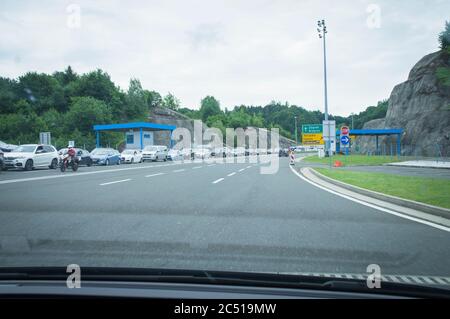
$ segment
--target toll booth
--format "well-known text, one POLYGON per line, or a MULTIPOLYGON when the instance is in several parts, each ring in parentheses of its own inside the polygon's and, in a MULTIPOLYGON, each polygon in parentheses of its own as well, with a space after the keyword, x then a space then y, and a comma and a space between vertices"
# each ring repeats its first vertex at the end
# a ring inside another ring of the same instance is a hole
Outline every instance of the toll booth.
MULTIPOLYGON (((141 122, 135 122, 133 123, 107 124, 98 125, 94 125, 93 128, 96 134, 96 146, 97 148, 101 147, 101 132, 110 131, 120 131, 125 133, 125 138, 126 148, 133 149, 140 149, 142 150, 145 146, 154 144, 154 131, 170 131, 170 136, 172 136, 172 132, 176 129, 176 126, 170 125, 166 125, 153 123, 141 122)), ((173 145, 173 141, 171 138, 168 146, 170 147, 173 145)))
MULTIPOLYGON (((349 133, 350 136, 375 136, 376 140, 376 152, 379 153, 379 136, 389 136, 396 135, 396 151, 399 156, 401 153, 401 137, 403 133, 403 129, 360 129, 358 130, 350 130, 349 133)), ((336 141, 338 142, 337 147, 337 152, 340 152, 340 134, 341 134, 340 130, 336 130, 336 137, 337 135, 336 141)))

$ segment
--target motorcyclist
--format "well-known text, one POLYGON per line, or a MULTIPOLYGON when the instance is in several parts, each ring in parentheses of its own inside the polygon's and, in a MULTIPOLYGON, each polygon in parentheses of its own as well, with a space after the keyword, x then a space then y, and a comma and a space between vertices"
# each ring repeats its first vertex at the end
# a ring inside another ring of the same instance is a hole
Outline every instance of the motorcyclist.
POLYGON ((69 145, 68 148, 67 154, 64 159, 64 161, 73 161, 75 160, 76 152, 75 148, 73 146, 69 145))

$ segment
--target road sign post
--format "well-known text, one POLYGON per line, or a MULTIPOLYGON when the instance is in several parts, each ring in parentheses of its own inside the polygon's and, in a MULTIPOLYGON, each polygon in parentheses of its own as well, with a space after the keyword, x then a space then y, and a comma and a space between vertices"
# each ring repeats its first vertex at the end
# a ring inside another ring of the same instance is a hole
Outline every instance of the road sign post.
POLYGON ((345 155, 349 155, 350 136, 350 130, 348 126, 343 126, 342 128, 341 126, 340 141, 341 145, 344 147, 345 151, 345 155))
POLYGON ((326 151, 328 151, 328 156, 331 156, 336 150, 336 122, 334 121, 323 121, 323 138, 327 146, 326 151))
POLYGON ((323 126, 320 124, 305 124, 307 125, 302 125, 302 144, 305 145, 322 145, 324 144, 323 137, 323 126))
POLYGON ((51 144, 51 133, 49 132, 41 132, 39 136, 40 138, 40 144, 52 145, 51 144))

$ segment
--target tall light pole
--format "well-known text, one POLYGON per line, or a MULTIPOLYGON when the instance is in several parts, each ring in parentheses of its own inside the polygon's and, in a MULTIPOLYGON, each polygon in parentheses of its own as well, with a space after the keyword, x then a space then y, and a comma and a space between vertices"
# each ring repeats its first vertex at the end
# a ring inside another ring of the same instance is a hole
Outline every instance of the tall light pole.
MULTIPOLYGON (((324 93, 325 113, 325 121, 328 121, 328 106, 327 85, 327 70, 326 49, 326 40, 327 28, 325 22, 325 20, 319 20, 318 22, 318 26, 317 30, 319 34, 319 38, 324 40, 323 41, 323 53, 324 75, 324 93)), ((328 138, 326 141, 326 154, 331 155, 330 152, 330 146, 331 132, 328 132, 328 138)), ((328 126, 329 131, 330 130, 330 126, 328 126)))
POLYGON ((355 129, 354 128, 354 113, 351 113, 351 119, 352 123, 351 126, 351 130, 355 129))
POLYGON ((298 135, 297 120, 297 116, 293 117, 295 118, 295 134, 296 146, 298 146, 298 135))

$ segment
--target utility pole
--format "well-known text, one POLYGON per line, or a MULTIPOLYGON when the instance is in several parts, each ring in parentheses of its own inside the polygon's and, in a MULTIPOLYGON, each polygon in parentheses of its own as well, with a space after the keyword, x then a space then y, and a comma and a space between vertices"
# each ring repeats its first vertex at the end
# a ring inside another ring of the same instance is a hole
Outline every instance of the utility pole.
POLYGON ((354 128, 354 113, 351 113, 351 122, 352 120, 351 130, 355 129, 354 128))
POLYGON ((298 133, 297 120, 297 116, 293 117, 295 118, 295 134, 296 146, 298 146, 298 133))
MULTIPOLYGON (((326 40, 327 28, 325 22, 325 20, 318 21, 318 26, 317 30, 319 34, 319 38, 324 40, 323 41, 323 56, 324 78, 324 93, 325 113, 325 121, 328 121, 328 107, 327 84, 327 71, 326 48, 326 40)), ((330 151, 331 149, 330 144, 331 134, 330 130, 330 126, 328 124, 328 138, 326 142, 325 149, 326 154, 328 154, 328 156, 331 156, 330 151)))

